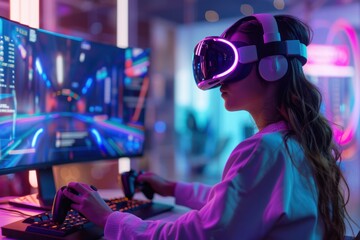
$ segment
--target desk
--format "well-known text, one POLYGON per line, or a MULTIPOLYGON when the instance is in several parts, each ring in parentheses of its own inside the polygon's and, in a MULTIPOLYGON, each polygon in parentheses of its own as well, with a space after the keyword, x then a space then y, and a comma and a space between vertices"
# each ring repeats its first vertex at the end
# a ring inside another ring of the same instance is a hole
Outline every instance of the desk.
MULTIPOLYGON (((162 197, 156 194, 155 195, 153 201, 158 202, 169 204, 175 206, 173 210, 155 216, 149 219, 158 220, 160 219, 166 221, 174 221, 180 216, 189 210, 188 208, 180 206, 175 205, 173 197, 162 197)), ((8 211, 0 209, 0 227, 26 218, 27 216, 22 215, 19 213, 8 211)), ((6 203, 7 198, 8 199, 12 197, 5 197, 0 199, 0 207, 3 208, 20 211, 22 213, 29 215, 35 215, 44 212, 44 210, 37 210, 17 207, 6 203)), ((124 196, 121 190, 117 189, 99 189, 98 191, 101 196, 105 199, 109 199, 111 198, 124 196)), ((134 198, 141 199, 145 199, 142 193, 136 193, 134 198)), ((1 235, 1 227, 0 229, 0 239, 5 240, 10 239, 1 235)))

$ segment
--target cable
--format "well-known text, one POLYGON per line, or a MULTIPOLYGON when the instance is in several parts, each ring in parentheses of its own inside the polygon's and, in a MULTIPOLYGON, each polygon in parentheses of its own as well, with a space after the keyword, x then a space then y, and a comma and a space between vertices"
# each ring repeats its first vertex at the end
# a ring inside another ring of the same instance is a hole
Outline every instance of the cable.
POLYGON ((3 208, 4 207, 0 207, 0 210, 8 211, 9 212, 16 213, 16 214, 28 217, 31 217, 35 215, 33 215, 24 213, 18 210, 3 208))

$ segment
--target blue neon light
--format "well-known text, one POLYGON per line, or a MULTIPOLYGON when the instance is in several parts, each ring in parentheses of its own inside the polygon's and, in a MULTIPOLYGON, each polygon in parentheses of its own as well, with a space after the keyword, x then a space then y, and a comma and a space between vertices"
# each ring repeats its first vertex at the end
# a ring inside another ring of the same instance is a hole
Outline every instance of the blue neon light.
POLYGON ((41 129, 37 130, 32 140, 31 146, 34 147, 35 147, 37 140, 39 136, 44 130, 42 127, 41 129))
POLYGON ((92 128, 91 131, 92 133, 95 137, 98 144, 101 144, 102 143, 100 134, 99 133, 97 130, 92 128))

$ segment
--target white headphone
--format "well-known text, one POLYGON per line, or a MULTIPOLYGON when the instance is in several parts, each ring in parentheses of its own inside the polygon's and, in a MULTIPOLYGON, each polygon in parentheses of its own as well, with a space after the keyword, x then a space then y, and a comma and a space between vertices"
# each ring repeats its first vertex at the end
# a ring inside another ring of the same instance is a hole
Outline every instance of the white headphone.
MULTIPOLYGON (((277 23, 273 15, 269 14, 255 14, 254 17, 259 21, 262 26, 264 34, 263 36, 264 44, 273 43, 274 49, 266 48, 274 52, 260 59, 258 69, 261 76, 264 80, 269 81, 276 81, 282 78, 286 73, 288 69, 288 61, 286 56, 293 56, 300 57, 304 65, 305 64, 307 55, 306 50, 306 46, 298 40, 293 40, 281 41, 280 32, 279 34, 277 23), (285 57, 283 54, 279 54, 279 50, 275 49, 281 47, 285 48, 285 57)), ((256 58, 260 58, 257 55, 256 58)))

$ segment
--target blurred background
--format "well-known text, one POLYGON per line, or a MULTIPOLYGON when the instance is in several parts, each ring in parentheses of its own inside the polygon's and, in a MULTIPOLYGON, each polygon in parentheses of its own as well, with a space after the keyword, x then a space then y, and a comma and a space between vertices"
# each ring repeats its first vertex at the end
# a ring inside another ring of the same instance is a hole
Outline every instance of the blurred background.
MULTIPOLYGON (((246 112, 226 112, 218 90, 200 91, 194 84, 191 65, 193 48, 198 41, 208 35, 218 35, 238 18, 255 13, 291 14, 297 16, 313 28, 314 36, 312 43, 308 49, 309 58, 305 70, 307 75, 322 91, 324 98, 323 111, 326 116, 341 127, 333 127, 337 140, 343 149, 343 161, 342 168, 351 189, 351 196, 348 210, 352 216, 360 225, 360 155, 359 151, 360 93, 360 50, 359 46, 360 28, 360 0, 177 0, 133 0, 129 1, 117 0, 0 0, 0 16, 13 19, 14 14, 24 15, 23 8, 10 7, 16 4, 31 4, 38 6, 38 20, 40 28, 85 39, 124 47, 124 37, 126 46, 151 48, 151 82, 147 105, 147 138, 146 153, 142 158, 131 159, 131 167, 153 171, 169 179, 189 181, 198 181, 213 184, 221 179, 222 170, 229 154, 238 143, 256 132, 254 122, 246 112)), ((106 188, 118 187, 117 177, 119 170, 118 162, 106 161, 98 163, 75 164, 55 167, 57 185, 61 185, 73 180, 82 180, 106 188)), ((2 176, 4 195, 22 195, 31 188, 28 182, 27 173, 2 176)))

